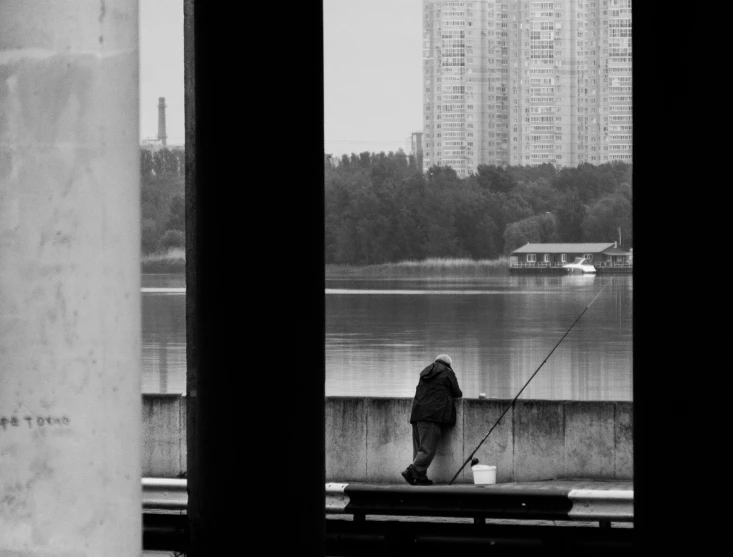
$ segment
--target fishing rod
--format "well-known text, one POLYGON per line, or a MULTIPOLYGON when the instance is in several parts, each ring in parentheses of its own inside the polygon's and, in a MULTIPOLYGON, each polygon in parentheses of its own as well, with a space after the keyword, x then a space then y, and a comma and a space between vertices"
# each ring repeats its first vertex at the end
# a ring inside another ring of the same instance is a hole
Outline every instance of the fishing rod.
POLYGON ((452 485, 455 480, 468 463, 473 459, 474 455, 500 422, 501 420, 513 406, 521 394, 530 382, 546 362, 555 350, 570 332, 583 315, 608 285, 608 282, 598 293, 588 305, 587 305, 554 347, 517 394, 513 400, 501 415, 471 454, 452 478, 448 485, 452 485))

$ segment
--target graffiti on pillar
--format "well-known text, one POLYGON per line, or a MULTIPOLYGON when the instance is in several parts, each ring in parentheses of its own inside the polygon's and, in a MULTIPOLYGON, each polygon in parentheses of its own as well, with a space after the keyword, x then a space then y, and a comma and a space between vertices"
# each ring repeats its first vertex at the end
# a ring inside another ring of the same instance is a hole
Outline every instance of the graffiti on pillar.
POLYGON ((64 427, 70 425, 70 418, 66 416, 16 416, 18 415, 7 416, 0 416, 0 430, 5 431, 14 428, 27 428, 29 429, 51 427, 64 427))

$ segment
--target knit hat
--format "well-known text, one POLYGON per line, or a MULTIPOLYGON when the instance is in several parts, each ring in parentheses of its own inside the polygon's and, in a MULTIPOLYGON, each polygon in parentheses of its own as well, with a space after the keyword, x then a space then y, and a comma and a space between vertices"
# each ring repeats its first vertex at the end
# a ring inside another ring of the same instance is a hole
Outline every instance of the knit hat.
POLYGON ((441 354, 436 357, 436 361, 440 360, 441 361, 445 362, 446 364, 451 365, 452 364, 452 360, 449 356, 445 354, 441 354))

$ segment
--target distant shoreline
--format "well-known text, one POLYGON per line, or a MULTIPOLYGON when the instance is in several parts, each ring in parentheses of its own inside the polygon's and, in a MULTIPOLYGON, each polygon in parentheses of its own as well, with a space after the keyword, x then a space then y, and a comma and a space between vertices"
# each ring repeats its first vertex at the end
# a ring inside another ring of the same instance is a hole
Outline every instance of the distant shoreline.
MULTIPOLYGON (((325 269, 325 278, 428 278, 433 276, 442 278, 453 277, 467 278, 495 274, 497 270, 503 270, 508 268, 508 258, 502 257, 492 260, 476 260, 465 258, 430 258, 418 261, 410 260, 406 261, 368 265, 326 264, 325 269)), ((142 273, 150 274, 168 274, 185 273, 185 252, 181 248, 165 254, 155 254, 143 256, 141 260, 142 273)))

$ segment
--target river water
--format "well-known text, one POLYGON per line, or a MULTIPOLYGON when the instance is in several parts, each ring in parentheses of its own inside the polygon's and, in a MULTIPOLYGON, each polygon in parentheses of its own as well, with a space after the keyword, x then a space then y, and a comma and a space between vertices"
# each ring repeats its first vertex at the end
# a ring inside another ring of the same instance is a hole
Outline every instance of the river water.
MULTIPOLYGON (((465 397, 474 397, 484 392, 488 397, 513 398, 597 293, 606 287, 528 385, 521 398, 580 400, 632 400, 632 276, 509 276, 504 270, 478 279, 328 279, 326 285, 326 396, 413 396, 419 372, 440 353, 449 354, 465 397)), ((185 392, 185 302, 183 277, 175 275, 143 275, 143 392, 185 392)))
POLYGON ((185 393, 186 363, 185 284, 185 276, 178 274, 143 274, 141 279, 142 293, 142 393, 185 393))

